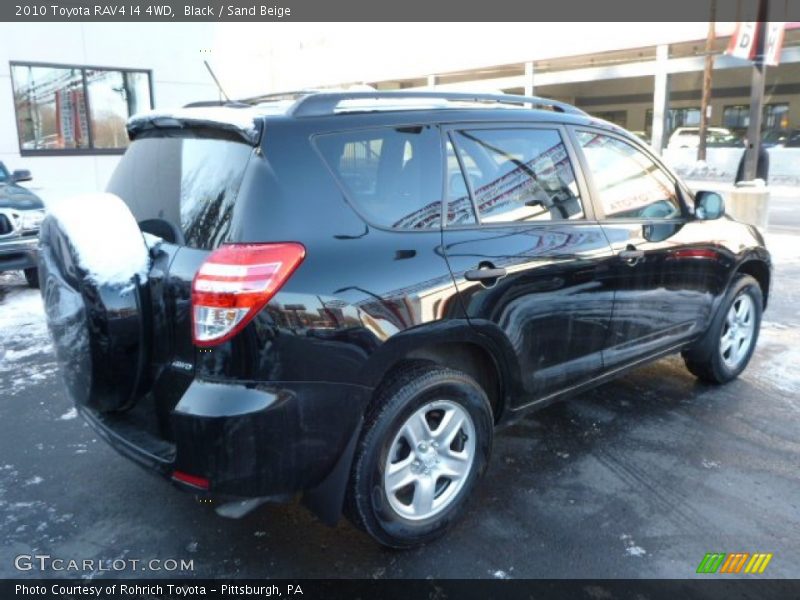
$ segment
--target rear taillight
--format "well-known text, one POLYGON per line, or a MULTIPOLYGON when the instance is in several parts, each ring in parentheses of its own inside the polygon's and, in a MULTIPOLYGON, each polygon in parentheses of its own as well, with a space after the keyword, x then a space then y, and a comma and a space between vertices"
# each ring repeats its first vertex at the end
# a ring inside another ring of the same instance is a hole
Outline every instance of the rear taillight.
POLYGON ((209 346, 219 344, 235 335, 261 310, 288 279, 305 257, 305 249, 300 243, 269 243, 265 244, 234 244, 222 246, 210 254, 195 276, 192 287, 192 300, 193 342, 199 346, 209 346))

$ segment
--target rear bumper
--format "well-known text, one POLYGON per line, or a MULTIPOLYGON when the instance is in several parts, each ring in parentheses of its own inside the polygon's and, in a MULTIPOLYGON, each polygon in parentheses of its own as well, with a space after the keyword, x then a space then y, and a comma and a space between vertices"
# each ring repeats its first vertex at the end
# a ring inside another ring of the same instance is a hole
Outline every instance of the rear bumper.
POLYGON ((0 271, 17 270, 32 268, 38 265, 38 236, 30 236, 22 238, 18 237, 7 239, 0 239, 0 271))
POLYGON ((172 440, 167 441, 138 423, 134 408, 130 415, 108 416, 86 407, 79 407, 81 413, 106 441, 120 453, 145 468, 168 478, 177 471, 208 480, 208 491, 181 483, 177 484, 195 492, 204 491, 211 495, 229 498, 283 497, 320 487, 343 461, 348 461, 353 438, 358 435, 362 415, 369 397, 369 389, 355 385, 308 382, 298 382, 240 385, 195 381, 189 387, 169 417, 172 440))

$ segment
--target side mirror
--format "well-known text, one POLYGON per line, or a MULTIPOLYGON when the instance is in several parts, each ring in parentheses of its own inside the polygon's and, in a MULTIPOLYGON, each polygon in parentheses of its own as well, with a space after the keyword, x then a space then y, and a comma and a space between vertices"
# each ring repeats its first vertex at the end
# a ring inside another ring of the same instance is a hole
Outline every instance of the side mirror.
POLYGON ((705 220, 713 220, 721 218, 725 212, 725 205, 723 197, 719 193, 708 191, 700 191, 695 194, 695 214, 698 219, 705 220))
POLYGON ((17 170, 13 171, 11 178, 13 182, 19 182, 30 181, 32 180, 32 176, 30 171, 26 169, 17 170))

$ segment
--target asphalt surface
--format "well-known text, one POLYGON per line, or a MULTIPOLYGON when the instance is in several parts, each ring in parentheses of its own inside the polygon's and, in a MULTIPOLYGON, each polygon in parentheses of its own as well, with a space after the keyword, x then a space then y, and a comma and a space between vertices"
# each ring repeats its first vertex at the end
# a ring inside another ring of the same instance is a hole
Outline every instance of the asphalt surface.
POLYGON ((0 274, 0 540, 0 577, 64 577, 107 578, 116 576, 450 578, 586 577, 590 578, 691 577, 706 552, 773 552, 766 574, 772 577, 800 577, 800 318, 800 238, 783 234, 768 239, 777 261, 774 290, 754 360, 740 379, 720 389, 701 385, 685 370, 679 358, 669 358, 638 370, 617 381, 534 414, 498 435, 490 466, 464 518, 443 540, 403 553, 383 549, 345 522, 332 529, 319 523, 299 505, 266 506, 240 520, 228 520, 117 455, 76 416, 62 390, 36 292, 26 288, 20 274, 0 274), (46 554, 63 559, 95 559, 110 569, 112 560, 192 559, 193 571, 155 572, 142 570, 66 572, 16 571, 13 558, 22 554, 46 554))

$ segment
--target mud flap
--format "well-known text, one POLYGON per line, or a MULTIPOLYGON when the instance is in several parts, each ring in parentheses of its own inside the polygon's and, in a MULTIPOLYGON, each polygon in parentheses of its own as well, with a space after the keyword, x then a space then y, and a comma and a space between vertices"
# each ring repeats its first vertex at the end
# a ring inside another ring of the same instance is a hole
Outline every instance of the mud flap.
POLYGON ((342 509, 350 477, 352 462, 357 444, 360 437, 363 424, 363 415, 359 420, 344 451, 343 451, 336 464, 326 478, 315 487, 305 492, 303 498, 303 504, 310 510, 324 523, 332 527, 336 525, 342 514, 342 509))

